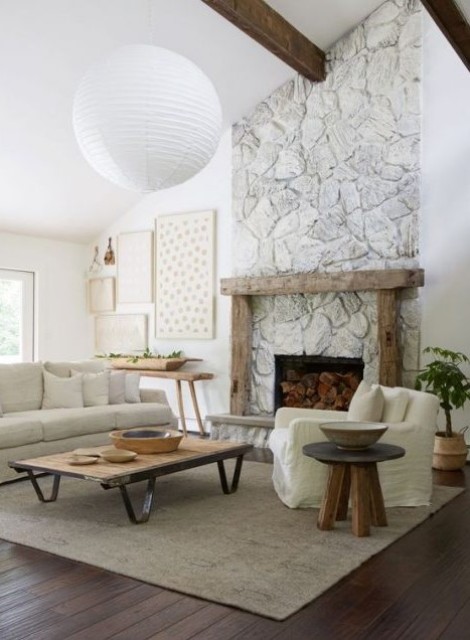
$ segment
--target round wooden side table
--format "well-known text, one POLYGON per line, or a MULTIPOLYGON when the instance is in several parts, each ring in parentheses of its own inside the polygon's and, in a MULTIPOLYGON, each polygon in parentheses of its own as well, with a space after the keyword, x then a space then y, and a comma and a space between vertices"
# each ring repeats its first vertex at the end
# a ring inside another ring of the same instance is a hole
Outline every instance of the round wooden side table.
POLYGON ((370 525, 379 526, 388 526, 382 493, 376 463, 403 457, 406 451, 400 446, 381 444, 376 444, 364 450, 351 450, 339 449, 335 444, 328 442, 310 444, 303 446, 303 454, 328 465, 328 480, 318 518, 317 527, 322 530, 330 530, 334 528, 335 521, 346 520, 347 516, 349 498, 351 494, 352 512, 352 530, 355 535, 360 537, 370 535, 370 525))

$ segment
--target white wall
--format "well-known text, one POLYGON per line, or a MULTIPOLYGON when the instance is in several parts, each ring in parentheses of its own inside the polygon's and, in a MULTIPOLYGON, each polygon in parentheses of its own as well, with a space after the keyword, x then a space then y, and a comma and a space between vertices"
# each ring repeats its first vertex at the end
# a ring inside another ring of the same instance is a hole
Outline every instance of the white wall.
MULTIPOLYGON (((425 270, 426 284, 422 292, 423 306, 422 346, 440 346, 470 354, 470 94, 470 74, 432 20, 424 11, 423 145, 422 170, 421 262, 425 270)), ((470 423, 470 407, 464 415, 456 415, 456 427, 470 423)))
MULTIPOLYGON (((117 245, 116 238, 119 233, 131 231, 154 230, 156 218, 161 215, 212 209, 216 210, 216 265, 214 281, 216 321, 215 338, 210 340, 167 340, 155 338, 154 304, 119 304, 115 313, 144 313, 148 315, 149 325, 149 348, 164 354, 181 349, 187 357, 203 358, 202 363, 188 363, 185 367, 194 370, 213 372, 215 380, 196 383, 196 390, 202 415, 229 411, 229 362, 230 298, 219 295, 221 277, 231 276, 231 131, 227 131, 222 138, 218 151, 204 170, 184 184, 143 197, 141 201, 102 233, 100 237, 89 246, 87 260, 91 261, 94 244, 99 246, 101 260, 107 245, 108 237, 113 237, 113 248, 117 245)), ((143 381, 143 386, 154 386, 166 389, 172 406, 177 414, 177 408, 173 381, 153 380, 148 378, 143 381)), ((194 418, 187 387, 183 382, 183 393, 185 397, 185 413, 187 417, 194 418)), ((117 267, 104 267, 100 275, 114 275, 117 267)), ((188 423, 189 429, 195 427, 188 423)))
POLYGON ((84 274, 84 263, 88 253, 85 245, 12 234, 0 232, 0 268, 14 269, 30 271, 36 273, 36 287, 35 314, 37 326, 35 357, 40 360, 81 359, 92 355, 91 331, 86 312, 86 293, 84 274))

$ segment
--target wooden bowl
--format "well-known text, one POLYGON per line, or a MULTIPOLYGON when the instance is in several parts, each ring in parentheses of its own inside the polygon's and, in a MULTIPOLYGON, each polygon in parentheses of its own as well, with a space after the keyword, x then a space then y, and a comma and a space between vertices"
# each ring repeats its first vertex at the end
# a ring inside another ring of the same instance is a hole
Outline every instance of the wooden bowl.
POLYGON ((119 431, 114 431, 109 434, 115 447, 119 449, 124 449, 143 454, 152 454, 170 452, 177 449, 184 435, 176 431, 166 429, 164 425, 154 427, 143 427, 119 431))
POLYGON ((321 430, 327 438, 339 448, 349 450, 361 450, 366 449, 378 441, 388 428, 388 426, 380 423, 367 423, 348 421, 342 422, 334 422, 324 423, 319 426, 321 430))

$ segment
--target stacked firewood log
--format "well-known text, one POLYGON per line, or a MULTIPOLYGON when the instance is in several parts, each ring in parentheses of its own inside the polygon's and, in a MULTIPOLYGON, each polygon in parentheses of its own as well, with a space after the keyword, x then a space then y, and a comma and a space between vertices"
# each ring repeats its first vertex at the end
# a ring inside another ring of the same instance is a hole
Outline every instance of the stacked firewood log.
POLYGON ((300 374, 295 370, 286 371, 286 380, 280 383, 282 391, 282 406, 347 411, 352 397, 360 382, 361 378, 357 372, 348 372, 343 374, 326 371, 319 373, 300 374))

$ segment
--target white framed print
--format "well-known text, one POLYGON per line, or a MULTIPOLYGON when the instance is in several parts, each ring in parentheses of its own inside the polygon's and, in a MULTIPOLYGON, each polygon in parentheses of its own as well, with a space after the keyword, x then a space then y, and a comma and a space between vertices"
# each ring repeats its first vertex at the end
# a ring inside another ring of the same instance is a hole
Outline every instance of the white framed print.
POLYGON ((156 221, 156 312, 155 316, 156 336, 160 338, 171 338, 210 339, 214 337, 214 255, 215 233, 215 210, 159 216, 156 221))
POLYGON ((130 354, 139 353, 145 350, 148 345, 147 315, 143 314, 117 314, 115 315, 100 315, 95 317, 95 349, 97 354, 104 354, 115 353, 130 354))
POLYGON ((88 307, 89 313, 101 313, 115 310, 115 277, 104 277, 102 278, 92 278, 87 281, 88 307))
POLYGON ((128 232, 119 234, 117 238, 117 303, 148 303, 153 301, 153 231, 141 231, 139 232, 128 232))

